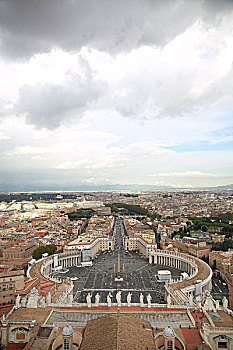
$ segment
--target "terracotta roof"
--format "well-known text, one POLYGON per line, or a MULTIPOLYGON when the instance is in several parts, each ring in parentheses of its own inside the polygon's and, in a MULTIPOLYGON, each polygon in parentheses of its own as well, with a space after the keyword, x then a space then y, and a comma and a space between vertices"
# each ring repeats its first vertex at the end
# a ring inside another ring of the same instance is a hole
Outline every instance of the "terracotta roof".
POLYGON ((233 316, 232 316, 228 314, 222 310, 218 310, 217 312, 221 318, 221 322, 220 320, 219 322, 214 320, 213 321, 216 327, 232 327, 233 329, 233 316))
POLYGON ((190 350, 211 350, 210 346, 204 343, 200 343, 196 345, 191 348, 190 350))
POLYGON ((117 316, 104 316, 88 322, 84 334, 84 338, 81 346, 81 350, 138 350, 136 349, 145 350, 155 350, 155 347, 152 330, 150 323, 137 318, 134 316, 121 315, 117 316))
POLYGON ((185 340, 186 349, 188 350, 200 343, 202 342, 202 338, 201 338, 199 329, 192 328, 190 329, 186 328, 182 328, 181 330, 184 338, 185 340))
POLYGON ((13 307, 15 305, 9 304, 5 305, 0 305, 0 317, 2 316, 3 312, 6 314, 8 314, 13 307))
POLYGON ((51 307, 41 308, 25 308, 21 307, 13 312, 9 317, 9 320, 13 321, 14 320, 25 320, 23 321, 32 320, 36 320, 36 322, 40 324, 44 322, 46 322, 45 321, 52 309, 51 307))
POLYGON ((198 280, 205 280, 209 275, 210 271, 207 264, 202 261, 199 259, 192 256, 192 259, 196 261, 195 262, 197 265, 198 269, 198 273, 193 277, 184 281, 175 283, 169 286, 172 288, 175 289, 182 289, 193 284, 198 280))

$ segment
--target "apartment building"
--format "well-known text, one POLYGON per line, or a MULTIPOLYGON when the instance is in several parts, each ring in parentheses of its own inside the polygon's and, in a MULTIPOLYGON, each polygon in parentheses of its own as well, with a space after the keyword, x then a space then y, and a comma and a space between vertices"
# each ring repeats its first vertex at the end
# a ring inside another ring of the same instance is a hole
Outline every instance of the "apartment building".
POLYGON ((30 258, 31 256, 33 251, 37 248, 37 244, 34 242, 31 242, 24 244, 17 246, 19 245, 15 245, 11 247, 4 249, 2 255, 4 259, 11 259, 30 258))
POLYGON ((18 271, 0 272, 0 305, 4 305, 9 304, 9 303, 14 304, 16 296, 16 290, 19 290, 24 289, 24 270, 20 270, 18 271))
POLYGON ((206 243, 207 242, 198 242, 196 245, 190 244, 188 250, 189 254, 198 258, 206 257, 206 258, 208 257, 211 250, 211 246, 207 246, 206 243))
POLYGON ((233 265, 232 267, 233 261, 233 249, 228 249, 228 251, 227 252, 219 251, 212 251, 209 255, 209 262, 210 266, 215 267, 216 267, 216 269, 220 271, 225 275, 227 272, 232 273, 233 273, 233 265))

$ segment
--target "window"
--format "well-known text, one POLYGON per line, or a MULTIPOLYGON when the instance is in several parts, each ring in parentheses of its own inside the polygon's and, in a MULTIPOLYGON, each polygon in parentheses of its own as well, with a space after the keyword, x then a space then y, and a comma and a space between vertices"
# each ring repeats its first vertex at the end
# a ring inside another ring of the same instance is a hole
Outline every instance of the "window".
POLYGON ((227 349, 227 342, 223 341, 219 341, 221 342, 218 342, 218 348, 222 348, 227 349))
POLYGON ((64 350, 69 350, 69 341, 66 339, 64 339, 64 350))
POLYGON ((167 344, 167 350, 173 350, 173 341, 168 341, 167 344))
POLYGON ((3 284, 3 290, 6 290, 6 284, 3 284))

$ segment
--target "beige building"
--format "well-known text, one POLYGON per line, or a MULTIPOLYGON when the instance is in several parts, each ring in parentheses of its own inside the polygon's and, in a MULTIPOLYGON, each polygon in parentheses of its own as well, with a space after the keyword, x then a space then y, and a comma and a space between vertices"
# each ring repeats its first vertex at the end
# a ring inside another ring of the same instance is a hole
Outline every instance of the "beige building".
POLYGON ((24 289, 24 270, 19 270, 21 271, 16 271, 4 272, 0 273, 0 303, 1 305, 5 305, 11 303, 12 305, 15 301, 16 294, 16 290, 19 290, 24 289))
POLYGON ((37 244, 34 242, 28 242, 30 243, 15 246, 4 249, 2 254, 4 259, 13 259, 26 258, 30 258, 32 254, 33 251, 37 248, 37 244))
POLYGON ((84 236, 82 238, 80 237, 71 242, 70 242, 64 247, 64 251, 90 249, 91 251, 91 257, 94 258, 100 251, 113 250, 113 242, 112 238, 108 237, 88 238, 84 236))
POLYGON ((154 241, 150 239, 147 240, 139 236, 132 236, 128 237, 125 237, 124 243, 125 247, 125 250, 129 250, 129 251, 133 250, 137 250, 147 258, 149 258, 149 254, 152 250, 154 247, 156 250, 157 246, 155 242, 154 244, 154 241))
POLYGON ((228 273, 226 272, 233 273, 233 268, 231 271, 231 269, 233 262, 233 249, 229 249, 227 252, 219 251, 212 251, 209 255, 209 265, 216 268, 224 274, 228 273))

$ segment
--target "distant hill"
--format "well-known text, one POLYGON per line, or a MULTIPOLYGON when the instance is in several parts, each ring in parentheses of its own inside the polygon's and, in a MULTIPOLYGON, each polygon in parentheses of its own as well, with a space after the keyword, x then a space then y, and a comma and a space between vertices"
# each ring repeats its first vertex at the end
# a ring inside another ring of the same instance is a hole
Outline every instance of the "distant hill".
POLYGON ((230 185, 220 186, 215 187, 218 189, 229 190, 233 190, 233 184, 228 184, 230 185))
POLYGON ((120 190, 125 191, 129 190, 130 191, 166 191, 183 190, 187 191, 200 190, 210 190, 214 191, 223 190, 233 190, 233 184, 223 186, 209 187, 198 187, 194 188, 184 187, 158 186, 149 185, 129 184, 122 185, 118 184, 106 185, 56 185, 57 184, 51 185, 45 185, 40 184, 36 185, 14 184, 0 184, 0 192, 31 192, 42 191, 40 192, 47 191, 81 191, 85 192, 100 191, 115 191, 120 190))

